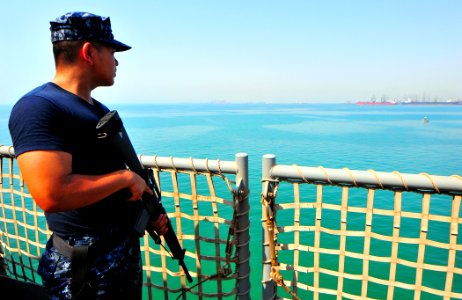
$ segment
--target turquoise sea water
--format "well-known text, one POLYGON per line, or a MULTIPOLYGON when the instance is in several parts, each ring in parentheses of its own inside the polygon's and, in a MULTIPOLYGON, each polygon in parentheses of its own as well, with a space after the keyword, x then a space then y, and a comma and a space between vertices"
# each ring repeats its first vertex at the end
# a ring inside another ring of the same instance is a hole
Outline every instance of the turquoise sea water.
POLYGON ((234 161, 234 154, 240 152, 248 153, 253 166, 259 167, 262 154, 276 154, 278 163, 288 164, 321 165, 332 168, 373 169, 384 171, 419 172, 424 171, 434 174, 447 174, 460 173, 462 169, 462 159, 460 152, 462 145, 462 106, 401 106, 385 107, 361 106, 342 104, 279 104, 192 104, 188 105, 114 106, 119 112, 135 147, 139 153, 153 153, 161 156, 218 158, 234 161), (423 124, 424 115, 430 119, 429 123, 423 124))
MULTIPOLYGON (((462 106, 359 106, 352 104, 165 104, 159 105, 111 105, 110 109, 117 109, 134 146, 139 154, 165 156, 202 158, 226 160, 234 160, 235 153, 244 152, 249 155, 251 222, 252 267, 252 299, 261 299, 261 225, 260 195, 261 159, 263 154, 276 154, 278 164, 295 164, 309 166, 323 166, 327 168, 347 168, 356 170, 397 171, 405 173, 427 173, 437 175, 462 174, 462 106), (425 116, 429 119, 429 123, 422 122, 425 116)), ((0 106, 0 125, 4 130, 0 131, 0 144, 11 145, 7 127, 7 119, 11 106, 0 106)), ((458 268, 462 267, 462 258, 458 257, 458 268)))
MULTIPOLYGON (((109 108, 118 110, 137 152, 145 154, 156 154, 160 156, 191 157, 228 160, 234 160, 234 153, 247 152, 252 165, 259 167, 262 154, 276 154, 278 163, 295 163, 305 165, 323 166, 332 168, 369 169, 384 171, 418 172, 425 171, 432 174, 448 175, 462 172, 462 106, 359 106, 352 104, 174 104, 170 105, 113 105, 109 108), (422 120, 426 115, 431 122, 424 124, 422 120)), ((7 120, 11 106, 0 105, 0 126, 5 129, 0 132, 0 144, 11 144, 7 128, 7 120)))

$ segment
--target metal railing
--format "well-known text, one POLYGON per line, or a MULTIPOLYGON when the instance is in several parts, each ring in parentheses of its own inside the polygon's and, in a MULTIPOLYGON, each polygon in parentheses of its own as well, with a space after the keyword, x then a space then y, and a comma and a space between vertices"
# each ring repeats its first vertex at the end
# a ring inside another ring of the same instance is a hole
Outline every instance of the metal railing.
MULTIPOLYGON (((277 165, 275 155, 264 155, 262 169, 262 231, 263 235, 262 256, 262 299, 286 298, 317 299, 328 296, 340 299, 391 299, 440 297, 446 299, 462 299, 462 221, 461 210, 462 180, 460 176, 438 176, 426 174, 411 174, 289 165, 277 165)), ((163 202, 186 254, 185 261, 197 285, 189 287, 181 270, 169 257, 167 250, 155 244, 146 235, 141 242, 144 276, 144 294, 147 299, 180 297, 187 298, 185 291, 199 298, 231 298, 250 299, 250 236, 248 155, 240 152, 233 161, 151 156, 140 155, 140 160, 144 167, 152 169, 162 191, 163 202)), ((41 283, 36 273, 38 260, 50 233, 47 228, 43 213, 31 198, 17 168, 12 147, 0 146, 1 177, 0 210, 0 248, 1 269, 8 275, 22 281, 41 283)))
POLYGON ((372 170, 362 171, 291 165, 277 165, 275 155, 264 155, 263 160, 262 200, 263 206, 263 299, 273 299, 288 296, 318 299, 323 295, 331 295, 339 299, 407 299, 411 298, 418 299, 431 295, 441 296, 445 299, 462 299, 462 242, 459 233, 462 228, 462 220, 460 206, 462 191, 462 178, 458 176, 435 176, 427 174, 412 174, 377 172, 372 170), (289 193, 293 189, 293 198, 289 193))
MULTIPOLYGON (((140 156, 140 160, 144 167, 152 168, 162 190, 162 201, 180 241, 186 250, 185 261, 195 281, 195 285, 187 286, 184 275, 177 265, 169 257, 168 250, 154 243, 147 235, 142 239, 141 246, 145 279, 143 293, 149 299, 156 298, 162 295, 166 299, 170 297, 186 298, 187 292, 201 298, 205 297, 224 298, 238 296, 243 299, 250 299, 250 271, 248 182, 248 158, 246 153, 237 153, 234 161, 225 161, 201 159, 148 156, 140 156), (230 174, 233 180, 229 179, 230 174)), ((13 147, 0 146, 1 177, 0 188, 0 242, 1 248, 0 257, 4 273, 21 281, 41 283, 40 277, 36 273, 39 257, 51 233, 47 227, 43 212, 36 205, 28 193, 15 162, 13 147)))
MULTIPOLYGON (((185 243, 188 239, 195 252, 186 254, 196 260, 197 269, 195 275, 199 284, 204 282, 212 276, 217 282, 216 292, 211 292, 213 288, 201 284, 197 285, 197 291, 191 291, 195 296, 221 298, 225 296, 238 296, 242 299, 250 299, 250 256, 249 243, 250 239, 249 200, 248 155, 244 153, 237 153, 234 161, 226 161, 202 159, 182 158, 150 156, 140 155, 140 161, 144 167, 153 169, 157 180, 162 186, 163 180, 160 175, 161 172, 169 172, 172 176, 172 182, 176 182, 171 193, 162 189, 162 195, 174 199, 175 213, 169 214, 170 218, 176 218, 177 230, 182 227, 182 231, 177 231, 178 235, 182 235, 181 240, 185 243), (228 201, 217 196, 217 188, 213 187, 212 176, 223 179, 227 184, 228 190, 232 195, 232 201, 228 201), (209 187, 210 196, 201 198, 194 187, 197 183, 195 175, 206 175, 209 187), (186 173, 191 181, 191 194, 181 193, 177 177, 179 173, 186 173), (198 204, 201 200, 212 203, 213 213, 209 216, 205 216, 199 211, 198 204), (198 241, 206 241, 216 249, 214 255, 202 255, 198 241), (218 203, 230 205, 233 213, 229 215, 230 219, 226 220, 219 216, 218 203), (204 220, 212 223, 216 227, 212 237, 210 232, 200 233, 198 228, 204 220), (194 208, 190 213, 180 212, 180 199, 183 201, 190 200, 194 208), (214 261, 214 271, 204 272, 199 261, 214 261), (231 285, 232 289, 225 291, 220 281, 226 280, 227 275, 235 279, 235 283, 231 285), (184 218, 192 221, 188 235, 185 226, 179 225, 184 218), (235 174, 235 184, 233 188, 224 174, 235 174), (220 232, 217 227, 221 224, 230 227, 220 232), (230 263, 236 264, 236 272, 232 274, 230 263), (220 249, 219 244, 224 244, 224 249, 220 249), (235 253, 233 254, 232 248, 235 248, 235 253), (229 236, 224 237, 223 232, 229 236)), ((172 281, 167 279, 165 270, 162 270, 164 280, 161 289, 177 292, 180 290, 171 290, 172 281)), ((187 289, 183 280, 181 290, 187 289)), ((156 268, 146 268, 148 275, 150 270, 156 270, 156 268)), ((146 246, 147 236, 144 241, 146 246)), ((146 252, 147 248, 142 246, 146 252)))

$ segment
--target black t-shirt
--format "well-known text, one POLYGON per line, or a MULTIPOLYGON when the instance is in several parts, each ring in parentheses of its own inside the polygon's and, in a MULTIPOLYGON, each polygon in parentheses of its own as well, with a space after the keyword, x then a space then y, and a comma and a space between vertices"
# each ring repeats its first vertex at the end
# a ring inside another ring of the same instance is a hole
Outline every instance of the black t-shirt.
MULTIPOLYGON (((67 152, 72 155, 72 170, 73 174, 94 175, 100 175, 126 168, 124 162, 118 151, 107 140, 97 139, 95 130, 98 122, 110 109, 94 99, 94 106, 53 83, 46 83, 23 96, 14 106, 10 115, 9 126, 16 157, 28 151, 39 150, 54 150, 67 152)), ((65 212, 45 213, 49 229, 63 237, 76 236, 84 234, 95 234, 104 233, 107 229, 117 227, 121 229, 130 228, 134 215, 140 206, 139 202, 128 202, 129 190, 122 190, 100 201, 82 208, 65 212)))

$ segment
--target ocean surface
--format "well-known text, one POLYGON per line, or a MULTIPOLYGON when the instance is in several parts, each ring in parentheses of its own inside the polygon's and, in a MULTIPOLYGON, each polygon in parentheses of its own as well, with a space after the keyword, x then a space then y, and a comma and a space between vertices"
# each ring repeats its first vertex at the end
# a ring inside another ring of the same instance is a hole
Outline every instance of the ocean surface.
MULTIPOLYGON (((261 299, 261 209, 260 199, 261 185, 261 159, 264 154, 274 154, 278 164, 313 166, 322 166, 326 168, 348 168, 354 170, 398 171, 404 173, 426 173, 434 175, 445 175, 462 174, 462 106, 358 106, 354 104, 266 104, 262 103, 232 104, 211 103, 207 104, 172 104, 110 105, 111 109, 117 109, 138 154, 165 156, 234 160, 236 153, 244 152, 249 155, 251 221, 252 269, 252 298, 261 299), (423 122, 424 117, 429 119, 428 123, 423 122)), ((0 110, 0 145, 11 145, 7 124, 8 117, 11 106, 1 105, 0 110)), ((458 268, 462 267, 462 260, 459 256, 457 260, 458 268)))
MULTIPOLYGON (((233 160, 236 153, 243 152, 248 154, 252 167, 259 168, 262 154, 275 154, 279 164, 295 164, 334 168, 373 169, 380 171, 425 172, 432 174, 449 175, 462 173, 462 106, 359 106, 352 104, 186 104, 158 105, 118 105, 108 106, 118 111, 138 153, 163 156, 186 157, 233 160), (429 123, 422 122, 424 117, 430 119, 429 123)), ((0 132, 0 143, 4 145, 11 144, 7 126, 8 118, 12 106, 0 105, 0 126, 5 129, 0 132)))

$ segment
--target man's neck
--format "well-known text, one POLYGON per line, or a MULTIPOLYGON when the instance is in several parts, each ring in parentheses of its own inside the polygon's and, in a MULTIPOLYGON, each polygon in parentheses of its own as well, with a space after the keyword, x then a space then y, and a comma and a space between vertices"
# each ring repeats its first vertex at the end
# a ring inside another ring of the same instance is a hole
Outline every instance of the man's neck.
POLYGON ((93 104, 93 101, 91 97, 91 90, 92 90, 86 82, 78 73, 72 72, 72 70, 67 70, 65 71, 61 70, 57 70, 56 74, 52 81, 54 83, 64 89, 78 96, 88 103, 93 104))

